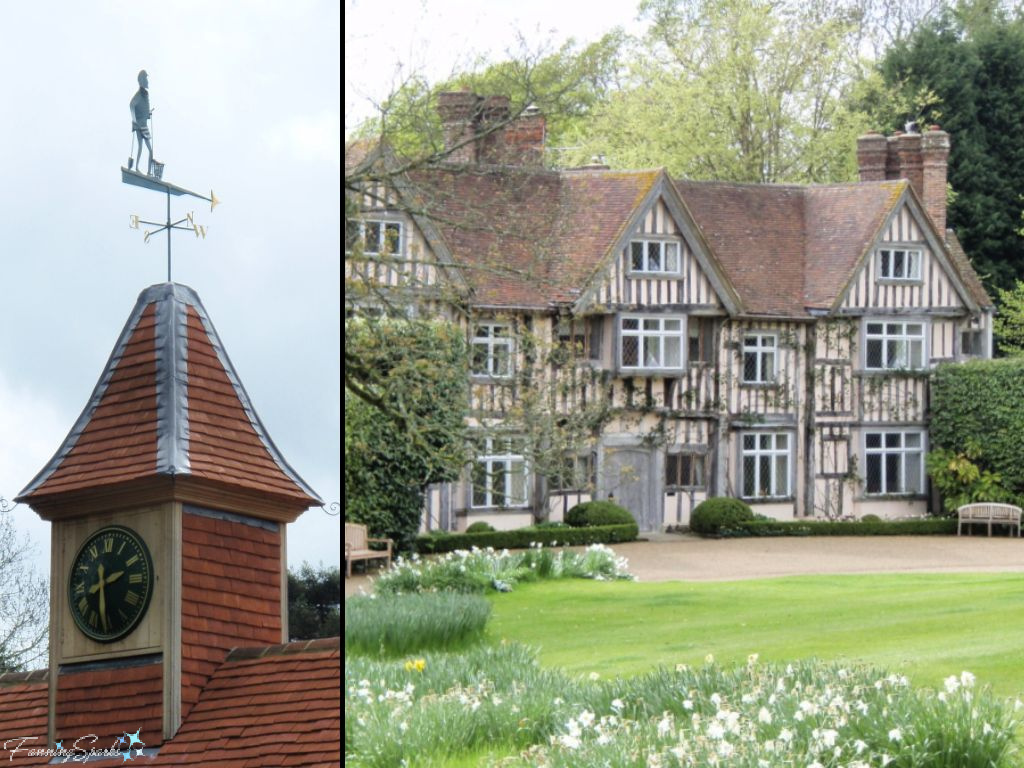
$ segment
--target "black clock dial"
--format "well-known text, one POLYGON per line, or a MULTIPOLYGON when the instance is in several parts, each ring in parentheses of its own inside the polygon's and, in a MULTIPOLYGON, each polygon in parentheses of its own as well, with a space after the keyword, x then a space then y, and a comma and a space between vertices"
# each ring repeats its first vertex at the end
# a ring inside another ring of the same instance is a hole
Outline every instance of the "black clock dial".
POLYGON ((100 642, 112 642, 129 634, 143 617, 151 599, 153 587, 153 567, 151 555, 143 540, 131 529, 121 526, 109 526, 96 531, 85 542, 72 562, 68 578, 68 594, 69 606, 76 625, 87 636, 100 642))

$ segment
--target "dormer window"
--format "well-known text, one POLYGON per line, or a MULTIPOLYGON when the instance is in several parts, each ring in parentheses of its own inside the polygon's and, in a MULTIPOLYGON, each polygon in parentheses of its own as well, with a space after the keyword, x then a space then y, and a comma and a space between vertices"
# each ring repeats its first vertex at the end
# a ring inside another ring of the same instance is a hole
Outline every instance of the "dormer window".
POLYGON ((879 278, 889 280, 921 280, 922 251, 918 249, 895 248, 879 249, 879 278))
POLYGON ((364 255, 384 255, 399 256, 403 253, 402 226, 401 221, 366 220, 347 220, 346 225, 346 250, 350 252, 357 243, 362 243, 364 255))
POLYGON ((671 241, 645 240, 633 240, 630 244, 631 263, 630 267, 632 272, 663 274, 676 274, 680 273, 679 243, 671 241))

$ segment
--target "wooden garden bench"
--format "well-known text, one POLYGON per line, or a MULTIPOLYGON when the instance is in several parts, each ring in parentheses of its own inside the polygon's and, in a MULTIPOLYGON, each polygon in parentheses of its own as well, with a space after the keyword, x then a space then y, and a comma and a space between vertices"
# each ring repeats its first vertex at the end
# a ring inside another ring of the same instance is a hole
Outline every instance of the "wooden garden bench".
POLYGON ((1014 505, 998 503, 971 503, 958 508, 958 535, 960 535, 962 527, 966 524, 969 532, 971 524, 983 523, 987 525, 988 536, 992 535, 992 524, 1010 525, 1011 534, 1016 527, 1017 537, 1021 537, 1021 523, 1022 509, 1014 505))
POLYGON ((346 578, 350 577, 353 562, 359 560, 365 560, 382 559, 386 560, 386 565, 390 566, 392 558, 393 541, 388 538, 374 538, 368 537, 366 525, 345 522, 345 554, 347 565, 346 578), (386 543, 386 549, 382 550, 370 549, 369 543, 386 543))

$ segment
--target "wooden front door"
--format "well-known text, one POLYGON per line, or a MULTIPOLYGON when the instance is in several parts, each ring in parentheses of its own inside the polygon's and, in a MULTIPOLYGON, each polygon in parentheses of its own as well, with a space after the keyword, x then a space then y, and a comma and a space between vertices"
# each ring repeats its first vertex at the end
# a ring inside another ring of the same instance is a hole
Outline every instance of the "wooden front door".
POLYGON ((606 447, 604 454, 604 466, 602 474, 604 498, 612 494, 616 503, 630 511, 636 520, 641 531, 655 531, 661 528, 661 511, 657 501, 658 497, 654 473, 654 450, 640 447, 606 447))

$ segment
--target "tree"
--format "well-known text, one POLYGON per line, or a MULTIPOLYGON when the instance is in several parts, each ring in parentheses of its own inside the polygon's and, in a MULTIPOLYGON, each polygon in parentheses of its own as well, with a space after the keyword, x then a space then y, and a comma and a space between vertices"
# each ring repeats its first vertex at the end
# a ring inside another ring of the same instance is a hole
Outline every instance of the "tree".
MULTIPOLYGON (((939 123, 953 137, 948 176, 956 196, 949 208, 949 224, 957 230, 964 247, 989 288, 1012 289, 1015 280, 1024 276, 1024 239, 1018 231, 1022 207, 1020 192, 1024 187, 1024 89, 1024 20, 1010 17, 990 4, 975 3, 962 6, 920 26, 911 37, 893 47, 880 64, 885 81, 907 96, 929 91, 933 98, 920 104, 914 117, 925 123, 939 123)), ((899 116, 888 127, 903 127, 899 116)))
POLYGON ((467 363, 464 338, 457 326, 441 320, 362 316, 346 320, 345 485, 345 519, 366 524, 374 535, 392 538, 400 549, 408 549, 419 526, 424 490, 428 484, 455 479, 467 460, 464 418, 467 411, 466 386, 467 363))
POLYGON ((866 126, 866 117, 848 108, 848 97, 864 73, 857 48, 857 14, 832 2, 785 2, 770 0, 643 0, 639 10, 652 23, 648 35, 636 45, 635 63, 626 86, 610 95, 588 129, 582 153, 602 154, 616 167, 646 167, 667 165, 672 173, 692 178, 756 182, 815 182, 850 179, 855 172, 854 155, 855 138, 866 126))
POLYGON ((999 352, 1004 355, 1011 356, 1017 356, 1024 355, 1024 282, 1018 279, 1012 289, 997 289, 1000 310, 994 320, 994 334, 999 352))
POLYGON ((288 579, 288 599, 289 635, 292 640, 304 640, 340 636, 341 577, 339 567, 325 568, 322 564, 316 569, 306 562, 296 571, 289 568, 288 579))
POLYGON ((46 598, 49 592, 47 579, 37 574, 32 566, 33 548, 28 538, 16 533, 6 501, 0 498, 0 672, 25 670, 44 660, 47 656, 48 610, 49 602, 46 598))

